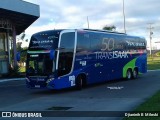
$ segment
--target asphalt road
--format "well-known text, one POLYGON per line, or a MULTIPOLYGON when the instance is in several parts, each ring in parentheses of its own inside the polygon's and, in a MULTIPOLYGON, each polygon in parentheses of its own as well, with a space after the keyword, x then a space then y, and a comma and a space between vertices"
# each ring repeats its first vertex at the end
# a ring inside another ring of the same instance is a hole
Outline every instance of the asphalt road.
MULTIPOLYGON (((160 71, 153 71, 140 76, 137 80, 131 80, 127 81, 123 80, 118 80, 113 82, 109 82, 97 85, 92 85, 80 91, 77 91, 73 89, 62 90, 58 91, 52 90, 42 90, 28 89, 25 85, 25 81, 12 81, 4 82, 0 83, 0 111, 43 111, 48 110, 48 108, 54 107, 54 109, 62 108, 68 107, 68 111, 131 111, 151 96, 157 91, 160 90, 160 71)), ((95 117, 97 118, 89 117, 85 118, 81 117, 75 119, 86 120, 90 120, 94 119, 103 120, 112 119, 110 120, 122 119, 115 117, 110 118, 100 117, 95 117)), ((38 119, 42 120, 46 120, 46 118, 38 119)), ((71 120, 76 118, 67 118, 71 120)), ((54 118, 57 119, 65 119, 63 118, 54 118)), ((53 118, 48 118, 53 120, 53 118)))

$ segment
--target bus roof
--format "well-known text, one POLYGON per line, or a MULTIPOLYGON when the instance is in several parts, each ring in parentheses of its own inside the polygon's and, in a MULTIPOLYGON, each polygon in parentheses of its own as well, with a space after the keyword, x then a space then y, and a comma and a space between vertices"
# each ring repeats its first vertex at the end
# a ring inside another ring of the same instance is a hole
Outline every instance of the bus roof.
MULTIPOLYGON (((122 34, 127 35, 127 34, 114 31, 105 30, 91 29, 74 29, 76 30, 80 30, 84 31, 82 30, 87 31, 93 31, 98 32, 111 33, 122 34)), ((34 34, 34 35, 42 33, 50 32, 55 31, 60 32, 64 30, 71 30, 69 29, 54 29, 56 30, 51 30, 41 31, 34 34)))
POLYGON ((51 30, 41 31, 34 34, 32 35, 43 34, 50 32, 60 32, 66 29, 57 29, 55 30, 51 30))
POLYGON ((129 35, 129 34, 119 32, 106 30, 92 29, 78 29, 80 30, 84 31, 82 30, 87 31, 99 32, 106 33, 117 34, 126 36, 131 37, 143 39, 146 39, 144 37, 140 36, 129 35))
POLYGON ((94 31, 98 32, 111 33, 121 34, 128 35, 126 33, 122 33, 114 31, 105 30, 93 29, 84 29, 82 30, 94 31))
POLYGON ((54 30, 49 30, 38 32, 32 35, 41 34, 41 33, 44 34, 48 32, 61 32, 65 30, 74 30, 87 31, 96 32, 107 33, 116 34, 123 35, 127 36, 140 38, 145 39, 144 37, 139 36, 127 35, 129 34, 119 32, 106 30, 92 29, 52 29, 54 30))

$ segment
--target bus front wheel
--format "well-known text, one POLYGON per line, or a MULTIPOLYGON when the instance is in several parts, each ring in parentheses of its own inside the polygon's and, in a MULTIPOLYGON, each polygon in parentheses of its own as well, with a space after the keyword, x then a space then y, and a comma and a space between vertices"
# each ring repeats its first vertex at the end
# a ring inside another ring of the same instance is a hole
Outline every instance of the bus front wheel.
POLYGON ((81 90, 83 86, 84 82, 83 78, 80 74, 76 79, 76 88, 77 90, 81 90))

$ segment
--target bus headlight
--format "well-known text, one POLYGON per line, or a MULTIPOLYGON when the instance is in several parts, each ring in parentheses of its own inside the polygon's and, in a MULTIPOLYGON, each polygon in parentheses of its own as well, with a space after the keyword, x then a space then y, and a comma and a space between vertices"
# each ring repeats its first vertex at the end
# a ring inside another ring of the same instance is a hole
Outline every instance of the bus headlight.
POLYGON ((29 78, 26 77, 26 81, 29 82, 30 82, 29 78))
POLYGON ((55 79, 53 78, 49 78, 46 82, 47 84, 53 80, 55 79))

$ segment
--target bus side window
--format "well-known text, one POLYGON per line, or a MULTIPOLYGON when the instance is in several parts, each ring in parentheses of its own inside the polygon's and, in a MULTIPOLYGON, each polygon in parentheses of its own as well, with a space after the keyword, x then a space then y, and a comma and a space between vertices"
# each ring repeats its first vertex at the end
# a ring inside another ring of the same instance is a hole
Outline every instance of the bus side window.
POLYGON ((101 41, 102 37, 98 34, 96 34, 92 36, 91 43, 91 50, 95 51, 103 49, 102 48, 102 42, 101 41))
POLYGON ((77 52, 86 51, 88 51, 90 48, 90 35, 87 33, 78 33, 77 38, 77 52))

